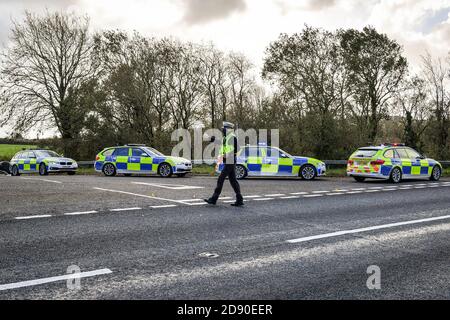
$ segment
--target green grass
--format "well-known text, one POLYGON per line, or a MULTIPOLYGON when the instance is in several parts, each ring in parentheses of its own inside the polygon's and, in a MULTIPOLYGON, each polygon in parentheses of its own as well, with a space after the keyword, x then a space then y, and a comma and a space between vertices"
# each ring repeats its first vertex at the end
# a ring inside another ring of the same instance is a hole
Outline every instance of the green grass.
POLYGON ((194 174, 209 175, 213 176, 215 172, 215 165, 211 165, 204 164, 200 165, 194 165, 192 169, 192 173, 194 174))
POLYGON ((4 144, 0 144, 0 161, 10 161, 13 156, 18 152, 24 149, 34 148, 37 146, 31 145, 22 145, 4 144))
POLYGON ((326 175, 328 177, 345 177, 346 175, 346 167, 341 167, 343 168, 327 168, 326 175))

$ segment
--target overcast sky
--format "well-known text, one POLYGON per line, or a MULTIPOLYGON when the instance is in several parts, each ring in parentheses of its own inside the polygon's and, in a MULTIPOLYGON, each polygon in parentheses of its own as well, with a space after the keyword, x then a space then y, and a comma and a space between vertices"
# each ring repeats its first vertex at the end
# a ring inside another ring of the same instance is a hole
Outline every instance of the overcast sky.
POLYGON ((11 19, 20 19, 25 9, 38 12, 44 12, 46 8, 51 9, 73 11, 91 16, 91 30, 114 29, 136 30, 147 36, 175 36, 183 40, 202 41, 212 41, 221 49, 238 51, 246 54, 257 66, 261 66, 265 48, 282 32, 291 33, 300 31, 305 24, 330 30, 351 27, 360 29, 368 24, 395 39, 404 47, 405 53, 412 67, 417 67, 426 49, 434 56, 446 56, 450 48, 450 0, 0 0, 0 44, 7 45, 11 19))

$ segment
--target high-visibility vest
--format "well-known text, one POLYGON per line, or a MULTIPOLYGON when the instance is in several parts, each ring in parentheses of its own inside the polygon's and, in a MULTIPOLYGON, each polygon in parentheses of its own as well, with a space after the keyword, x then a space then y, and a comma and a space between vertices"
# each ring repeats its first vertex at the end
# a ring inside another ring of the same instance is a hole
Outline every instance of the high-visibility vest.
POLYGON ((223 156, 223 155, 228 154, 234 151, 234 140, 235 136, 234 133, 231 133, 227 135, 225 139, 225 143, 222 143, 222 145, 219 153, 223 156))

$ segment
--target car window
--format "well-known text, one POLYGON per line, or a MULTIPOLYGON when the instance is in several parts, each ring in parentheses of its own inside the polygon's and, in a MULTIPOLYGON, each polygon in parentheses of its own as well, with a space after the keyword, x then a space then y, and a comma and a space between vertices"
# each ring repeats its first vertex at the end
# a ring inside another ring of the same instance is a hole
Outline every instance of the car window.
POLYGON ((374 156, 378 151, 378 149, 358 149, 353 155, 352 157, 366 158, 370 158, 374 156))
POLYGON ((283 154, 285 154, 279 150, 275 148, 267 148, 266 151, 266 156, 269 157, 279 157, 283 154))
POLYGON ((25 154, 25 158, 30 159, 31 158, 35 158, 35 156, 33 152, 26 152, 25 154))
POLYGON ((407 155, 408 153, 409 158, 414 159, 420 157, 420 154, 416 151, 412 149, 406 149, 407 155))
POLYGON ((255 147, 246 147, 245 150, 245 157, 259 157, 260 155, 260 149, 255 147))
POLYGON ((109 150, 104 151, 102 155, 106 157, 109 156, 111 156, 113 154, 114 150, 115 149, 107 149, 109 150))
POLYGON ((402 148, 398 148, 400 149, 396 149, 396 150, 399 155, 399 157, 405 159, 410 158, 410 157, 407 152, 406 149, 402 148))
POLYGON ((116 150, 115 148, 114 155, 117 156, 128 156, 129 154, 129 148, 117 148, 116 150))
POLYGON ((22 154, 22 152, 17 153, 14 157, 14 159, 20 159, 22 154))
POLYGON ((384 157, 392 159, 393 158, 395 158, 396 154, 395 155, 394 149, 390 149, 388 150, 384 153, 384 157))
POLYGON ((36 151, 35 152, 37 157, 44 157, 42 158, 49 157, 60 157, 56 152, 48 150, 38 150, 36 151))
POLYGON ((143 148, 149 155, 158 156, 164 156, 164 154, 153 148, 149 147, 143 147, 143 148))
POLYGON ((133 148, 132 151, 132 156, 135 157, 148 157, 147 153, 141 149, 137 148, 133 148))

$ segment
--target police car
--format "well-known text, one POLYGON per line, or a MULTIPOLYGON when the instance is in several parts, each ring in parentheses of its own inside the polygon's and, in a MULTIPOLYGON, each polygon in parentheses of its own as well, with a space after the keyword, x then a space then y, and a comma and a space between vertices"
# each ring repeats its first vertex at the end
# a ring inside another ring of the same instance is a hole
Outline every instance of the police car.
POLYGON ((63 157, 51 150, 38 149, 34 150, 26 150, 16 153, 10 162, 10 171, 12 176, 18 176, 23 173, 38 173, 41 175, 47 175, 50 173, 67 173, 73 176, 78 168, 76 161, 72 159, 63 157))
POLYGON ((415 150, 402 144, 382 144, 384 145, 360 148, 350 156, 347 166, 347 175, 353 177, 357 182, 362 182, 367 178, 383 179, 392 181, 394 183, 398 183, 403 179, 413 179, 422 178, 429 179, 433 181, 438 181, 442 174, 442 166, 438 161, 426 157, 415 150))
MULTIPOLYGON (((300 177, 305 180, 312 180, 317 177, 326 175, 326 166, 324 162, 313 158, 294 156, 276 147, 265 146, 263 143, 256 146, 247 145, 237 153, 236 164, 236 175, 237 179, 243 179, 249 176, 283 176, 300 177)), ((223 169, 224 164, 217 165, 217 173, 223 169)))
POLYGON ((192 171, 192 165, 191 161, 180 157, 166 156, 157 150, 153 148, 143 145, 130 144, 123 146, 106 148, 96 155, 95 168, 96 172, 101 172, 106 176, 114 176, 117 174, 123 174, 127 176, 134 174, 152 174, 156 173, 163 177, 169 177, 174 174, 178 176, 183 176, 192 171))

